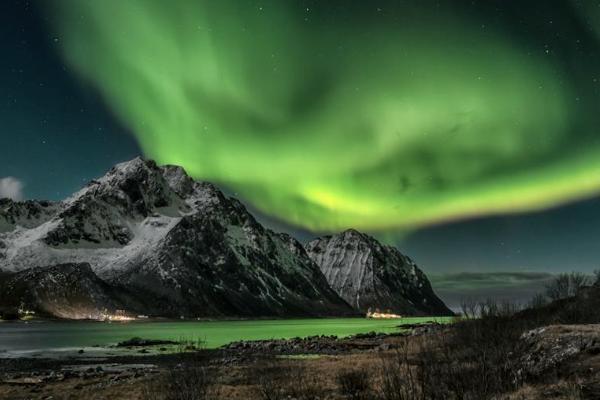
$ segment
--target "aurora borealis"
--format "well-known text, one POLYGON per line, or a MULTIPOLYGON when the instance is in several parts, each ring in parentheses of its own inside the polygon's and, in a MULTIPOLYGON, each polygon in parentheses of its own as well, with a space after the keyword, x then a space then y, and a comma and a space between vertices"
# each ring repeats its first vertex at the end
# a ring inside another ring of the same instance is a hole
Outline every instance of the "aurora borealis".
POLYGON ((261 211, 289 223, 313 230, 335 230, 348 227, 373 230, 405 229, 468 216, 539 209, 596 193, 600 187, 600 145, 595 139, 588 108, 579 104, 590 97, 578 88, 586 70, 580 70, 573 79, 567 79, 572 70, 553 56, 554 49, 532 41, 516 41, 510 28, 475 16, 464 6, 427 1, 399 2, 189 1, 166 2, 158 0, 102 1, 62 0, 47 6, 66 61, 86 83, 98 90, 117 117, 134 133, 146 155, 160 162, 183 165, 193 176, 226 185, 261 211))
POLYGON ((351 225, 396 246, 436 279, 436 289, 458 292, 453 282, 457 279, 486 295, 492 293, 479 280, 461 273, 494 274, 494 291, 518 297, 523 284, 535 292, 543 283, 529 279, 502 283, 498 281, 527 272, 592 271, 598 268, 600 225, 599 167, 600 121, 600 9, 594 1, 419 0, 142 1, 7 0, 0 2, 0 140, 0 181, 10 183, 0 195, 14 198, 61 200, 117 164, 139 155, 183 165, 198 178, 212 181, 250 208, 259 221, 273 230, 287 232, 304 242, 351 225))

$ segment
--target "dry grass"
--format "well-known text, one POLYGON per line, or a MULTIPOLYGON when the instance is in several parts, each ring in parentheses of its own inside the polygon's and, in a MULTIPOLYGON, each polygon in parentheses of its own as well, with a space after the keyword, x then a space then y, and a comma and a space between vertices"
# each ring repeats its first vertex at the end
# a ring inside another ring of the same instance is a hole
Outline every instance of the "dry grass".
MULTIPOLYGON (((423 346, 428 345, 430 339, 413 337, 408 339, 396 338, 387 341, 397 347, 387 351, 373 351, 335 356, 323 356, 317 359, 296 359, 262 358, 233 365, 199 366, 207 369, 199 374, 202 388, 207 382, 210 387, 206 392, 196 389, 187 393, 200 393, 203 397, 198 398, 237 400, 270 399, 290 398, 305 399, 315 398, 316 390, 320 400, 346 400, 350 399, 379 400, 388 398, 403 399, 402 397, 385 397, 386 384, 392 387, 403 387, 408 371, 412 371, 414 379, 418 378, 419 364, 424 361, 419 354, 423 346), (367 390, 356 390, 363 387, 363 372, 369 376, 367 390), (395 370, 385 363, 392 363, 402 367, 399 374, 389 373, 395 370)), ((160 374, 110 384, 100 379, 83 380, 79 379, 51 383, 41 387, 11 387, 0 384, 0 399, 42 399, 51 396, 56 399, 141 399, 163 399, 164 389, 170 386, 162 384, 171 380, 184 383, 184 387, 188 386, 190 377, 199 376, 191 369, 179 376, 181 371, 173 365, 163 367, 160 374), (158 392, 150 393, 151 388, 162 388, 158 392)), ((556 381, 525 384, 516 390, 489 396, 495 400, 552 400, 599 399, 600 387, 594 387, 593 381, 600 382, 600 376, 597 372, 585 376, 585 380, 564 379, 556 381)), ((600 359, 587 357, 584 361, 576 360, 565 368, 581 376, 591 368, 600 372, 600 359)), ((405 392, 404 399, 419 400, 423 398, 417 390, 405 392)), ((187 397, 167 397, 181 399, 187 397)))
POLYGON ((219 398, 215 369, 210 367, 210 363, 211 359, 203 352, 187 354, 183 351, 179 353, 180 359, 178 364, 169 366, 161 375, 150 381, 143 388, 141 397, 145 400, 206 400, 219 398))
POLYGON ((359 400, 368 400, 374 398, 375 396, 373 389, 373 383, 370 371, 363 369, 356 369, 342 370, 337 376, 337 380, 340 394, 348 399, 359 400))

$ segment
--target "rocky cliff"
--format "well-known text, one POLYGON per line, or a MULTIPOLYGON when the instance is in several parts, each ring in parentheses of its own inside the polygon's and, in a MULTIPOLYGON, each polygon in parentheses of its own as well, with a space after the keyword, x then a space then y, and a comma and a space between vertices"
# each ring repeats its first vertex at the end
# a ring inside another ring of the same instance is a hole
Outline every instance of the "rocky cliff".
POLYGON ((348 230, 339 234, 316 239, 306 245, 307 252, 320 268, 331 286, 341 297, 357 310, 364 312, 377 309, 403 315, 451 315, 452 313, 436 295, 424 273, 417 267, 413 261, 394 247, 381 244, 371 236, 352 230, 348 230))

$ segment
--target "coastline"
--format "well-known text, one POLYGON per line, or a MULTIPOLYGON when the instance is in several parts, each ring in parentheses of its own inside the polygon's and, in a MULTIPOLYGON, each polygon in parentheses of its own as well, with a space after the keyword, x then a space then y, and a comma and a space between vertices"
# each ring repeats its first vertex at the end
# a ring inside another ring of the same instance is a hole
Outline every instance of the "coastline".
POLYGON ((70 357, 73 352, 84 354, 92 353, 104 356, 113 356, 124 350, 113 347, 119 342, 136 337, 157 340, 169 340, 177 342, 202 342, 205 348, 217 348, 232 342, 248 340, 266 340, 323 335, 332 335, 343 337, 369 332, 393 333, 402 330, 401 326, 433 322, 449 323, 452 318, 442 317, 408 317, 399 319, 336 318, 301 319, 236 320, 186 321, 171 320, 115 322, 48 320, 2 322, 0 332, 0 358, 16 358, 20 357, 41 358, 48 356, 58 358, 65 354, 70 357))

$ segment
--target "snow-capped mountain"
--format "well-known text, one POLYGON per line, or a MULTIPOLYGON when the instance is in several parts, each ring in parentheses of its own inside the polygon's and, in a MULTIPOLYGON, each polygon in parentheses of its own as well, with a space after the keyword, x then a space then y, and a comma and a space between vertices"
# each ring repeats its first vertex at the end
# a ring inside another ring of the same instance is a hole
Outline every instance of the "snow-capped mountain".
MULTIPOLYGON (((288 235, 276 233, 261 226, 239 201, 227 197, 212 184, 192 180, 181 167, 173 166, 157 166, 154 162, 137 158, 116 166, 103 177, 93 181, 63 202, 25 201, 0 200, 0 272, 17 273, 37 267, 56 266, 60 271, 60 264, 89 264, 94 275, 111 287, 102 294, 127 293, 125 306, 133 312, 151 315, 222 316, 336 315, 352 313, 351 309, 330 287, 316 264, 309 258, 301 244, 288 235)), ((98 306, 115 307, 120 300, 100 300, 98 306)), ((29 275, 22 273, 12 279, 27 280, 29 275)), ((82 311, 72 310, 67 316, 78 317, 82 311)), ((76 270, 93 281, 85 269, 76 270)), ((40 269, 31 278, 39 280, 40 269)))
POLYGON ((309 255, 319 266, 333 289, 354 308, 364 312, 377 309, 403 315, 452 315, 452 313, 435 294, 426 276, 411 259, 401 253, 394 247, 381 244, 371 236, 350 229, 333 236, 326 236, 314 240, 305 245, 309 255))

